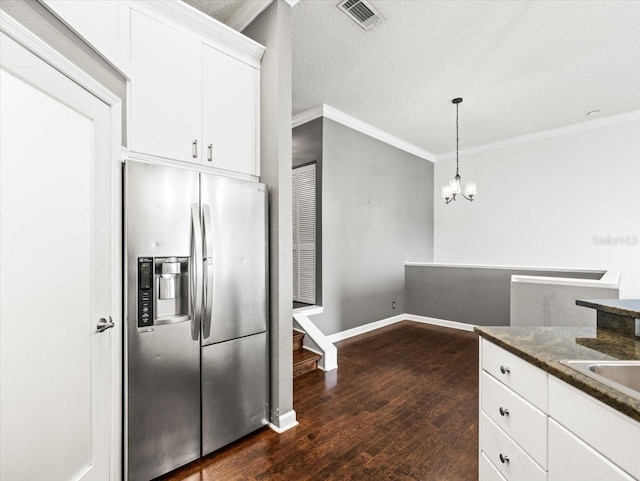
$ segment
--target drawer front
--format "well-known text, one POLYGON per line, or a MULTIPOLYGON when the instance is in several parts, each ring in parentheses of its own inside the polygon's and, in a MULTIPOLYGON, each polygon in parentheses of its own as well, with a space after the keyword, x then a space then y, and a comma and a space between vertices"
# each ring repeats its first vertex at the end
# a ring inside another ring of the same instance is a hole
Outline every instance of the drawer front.
POLYGON ((633 481, 632 477, 627 474, 593 449, 557 423, 553 419, 549 419, 549 466, 548 477, 549 481, 633 481))
POLYGON ((514 392, 488 374, 484 370, 481 374, 481 409, 487 415, 546 470, 547 464, 547 416, 514 392))
POLYGON ((506 481, 506 479, 501 475, 499 470, 490 462, 484 453, 481 453, 480 458, 480 481, 506 481))
POLYGON ((547 473, 520 447, 501 430, 486 414, 481 413, 481 449, 486 455, 489 460, 493 462, 502 475, 509 481, 545 481, 547 473))
POLYGON ((543 412, 547 414, 547 373, 481 337, 482 363, 482 368, 498 380, 513 390, 543 412))
POLYGON ((549 415, 555 420, 616 465, 636 478, 640 479, 640 423, 622 414, 590 396, 550 375, 549 382, 549 415))

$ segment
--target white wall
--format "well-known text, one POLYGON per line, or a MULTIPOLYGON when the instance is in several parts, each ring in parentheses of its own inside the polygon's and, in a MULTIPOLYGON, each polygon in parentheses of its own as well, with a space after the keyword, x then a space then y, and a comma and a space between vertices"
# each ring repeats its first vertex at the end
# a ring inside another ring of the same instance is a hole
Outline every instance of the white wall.
POLYGON ((462 179, 477 181, 478 197, 472 204, 463 199, 446 205, 440 196, 440 187, 455 175, 455 158, 448 157, 435 163, 434 214, 434 262, 619 270, 621 274, 620 298, 640 298, 640 114, 633 120, 536 140, 460 157, 462 179), (608 237, 608 243, 596 243, 594 237, 608 237), (624 238, 618 245, 614 244, 618 237, 624 238))

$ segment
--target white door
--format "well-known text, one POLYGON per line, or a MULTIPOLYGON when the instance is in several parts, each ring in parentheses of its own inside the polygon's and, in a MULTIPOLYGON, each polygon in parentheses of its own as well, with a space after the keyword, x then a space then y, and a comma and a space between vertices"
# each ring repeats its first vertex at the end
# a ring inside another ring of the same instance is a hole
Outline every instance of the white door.
POLYGON ((98 334, 96 327, 99 318, 109 319, 110 295, 110 113, 106 105, 3 34, 0 43, 0 354, 0 479, 14 481, 65 480, 106 480, 115 474, 110 472, 111 372, 110 346, 112 329, 98 334))
POLYGON ((258 70, 207 45, 203 45, 203 84, 202 88, 203 102, 203 163, 221 169, 253 175, 258 175, 256 161, 257 111, 259 76, 258 70))
POLYGON ((131 10, 131 92, 130 111, 131 129, 130 148, 134 151, 182 161, 201 163, 199 139, 201 133, 202 45, 198 39, 137 11, 131 10))
POLYGON ((315 163, 293 169, 293 240, 293 286, 294 290, 293 297, 294 301, 310 304, 315 304, 316 282, 316 172, 315 163))

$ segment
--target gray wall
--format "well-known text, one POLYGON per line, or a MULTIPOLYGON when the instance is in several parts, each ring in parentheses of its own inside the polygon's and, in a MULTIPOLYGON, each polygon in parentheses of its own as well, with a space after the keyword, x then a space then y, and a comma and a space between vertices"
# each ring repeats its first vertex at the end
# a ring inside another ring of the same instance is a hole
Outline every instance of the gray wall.
POLYGON ((127 146, 126 129, 126 79, 112 67, 98 54, 43 6, 34 0, 27 1, 21 0, 0 0, 0 9, 7 13, 72 62, 108 89, 122 100, 122 118, 123 126, 122 139, 123 145, 127 146))
POLYGON ((325 118, 323 122, 322 164, 323 300, 324 313, 312 318, 324 334, 328 335, 406 312, 404 290, 404 262, 411 259, 431 259, 433 251, 433 163, 420 158, 325 118), (396 309, 392 309, 392 301, 397 302, 396 309))
POLYGON ((243 33, 266 47, 261 69, 261 179, 269 188, 270 293, 271 381, 271 423, 281 427, 280 416, 293 410, 292 349, 292 200, 291 167, 292 159, 291 124, 292 120, 291 111, 292 88, 291 79, 291 7, 283 0, 275 0, 243 33))
POLYGON ((293 167, 305 165, 311 163, 315 163, 316 167, 316 289, 315 300, 316 305, 322 305, 322 210, 322 182, 323 172, 322 153, 323 131, 323 120, 322 117, 301 125, 293 129, 292 134, 292 143, 293 147, 292 158, 292 163, 293 167))
POLYGON ((296 127, 292 130, 292 164, 294 167, 314 162, 321 162, 322 156, 323 122, 323 118, 321 117, 296 127))
POLYGON ((596 327, 597 311, 576 305, 575 300, 580 299, 619 299, 619 289, 593 286, 556 285, 520 282, 511 283, 511 293, 510 310, 511 326, 575 326, 596 327))
POLYGON ((605 272, 591 273, 578 270, 549 271, 503 268, 485 268, 433 266, 405 266, 406 313, 441 319, 487 326, 510 325, 510 303, 511 275, 519 275, 591 279, 600 279, 605 272))

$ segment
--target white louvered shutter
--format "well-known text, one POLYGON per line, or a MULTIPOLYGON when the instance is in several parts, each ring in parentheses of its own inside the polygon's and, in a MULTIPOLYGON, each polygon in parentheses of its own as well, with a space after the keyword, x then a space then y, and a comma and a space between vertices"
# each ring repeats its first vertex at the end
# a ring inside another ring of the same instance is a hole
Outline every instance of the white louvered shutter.
POLYGON ((315 304, 316 278, 316 252, 315 248, 316 232, 316 173, 315 164, 294 169, 294 202, 293 240, 294 248, 293 252, 294 264, 294 300, 305 303, 315 304))
POLYGON ((299 273, 298 250, 298 236, 299 224, 298 220, 299 190, 299 177, 296 170, 293 170, 292 183, 292 188, 293 198, 292 202, 293 208, 293 215, 292 244, 293 248, 292 259, 293 260, 292 265, 293 269, 292 273, 293 279, 293 297, 294 301, 298 301, 299 285, 299 273))

